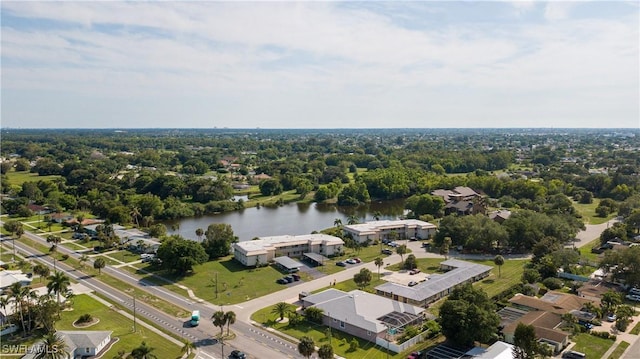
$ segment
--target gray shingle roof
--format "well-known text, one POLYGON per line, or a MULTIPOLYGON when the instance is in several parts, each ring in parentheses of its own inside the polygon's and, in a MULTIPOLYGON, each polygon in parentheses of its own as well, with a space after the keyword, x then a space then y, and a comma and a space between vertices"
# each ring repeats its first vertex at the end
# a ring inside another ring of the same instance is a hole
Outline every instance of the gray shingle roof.
POLYGON ((112 331, 57 331, 57 334, 61 335, 67 344, 70 351, 76 348, 95 348, 101 343, 108 337, 112 334, 112 331))
POLYGON ((303 300, 315 303, 315 307, 322 309, 325 315, 329 317, 369 331, 375 333, 379 333, 385 330, 385 325, 378 319, 394 312, 419 316, 425 309, 408 304, 399 302, 358 290, 354 290, 347 293, 336 289, 330 289, 307 297, 303 300))
POLYGON ((375 289, 383 292, 390 293, 417 301, 423 301, 431 297, 447 290, 467 281, 472 278, 482 274, 491 270, 493 267, 454 259, 450 259, 440 264, 456 268, 445 273, 430 276, 427 281, 422 282, 413 287, 410 287, 390 282, 377 286, 375 289))

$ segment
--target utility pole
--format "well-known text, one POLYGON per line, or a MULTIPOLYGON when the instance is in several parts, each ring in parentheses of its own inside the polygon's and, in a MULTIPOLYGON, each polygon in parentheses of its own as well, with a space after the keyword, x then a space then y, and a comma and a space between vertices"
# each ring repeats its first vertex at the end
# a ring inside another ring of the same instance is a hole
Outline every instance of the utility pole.
POLYGON ((215 293, 216 297, 215 297, 217 300, 218 296, 218 272, 215 272, 215 293))

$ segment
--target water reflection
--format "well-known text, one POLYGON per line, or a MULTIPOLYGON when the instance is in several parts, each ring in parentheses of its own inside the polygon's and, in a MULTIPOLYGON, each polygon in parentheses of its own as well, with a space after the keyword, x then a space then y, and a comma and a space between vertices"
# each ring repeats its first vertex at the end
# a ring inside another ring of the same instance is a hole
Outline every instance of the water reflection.
POLYGON ((250 240, 255 237, 282 235, 289 234, 293 235, 306 234, 333 226, 336 218, 341 220, 345 225, 350 215, 355 215, 361 222, 374 220, 374 214, 379 214, 381 219, 396 219, 404 215, 404 200, 378 202, 356 207, 340 207, 329 204, 305 203, 293 203, 278 207, 248 208, 240 211, 162 222, 167 226, 169 234, 178 234, 189 239, 197 240, 195 233, 196 229, 201 228, 205 231, 209 225, 215 223, 225 223, 231 225, 235 234, 239 237, 240 241, 250 240), (174 231, 170 229, 174 224, 180 226, 174 231))

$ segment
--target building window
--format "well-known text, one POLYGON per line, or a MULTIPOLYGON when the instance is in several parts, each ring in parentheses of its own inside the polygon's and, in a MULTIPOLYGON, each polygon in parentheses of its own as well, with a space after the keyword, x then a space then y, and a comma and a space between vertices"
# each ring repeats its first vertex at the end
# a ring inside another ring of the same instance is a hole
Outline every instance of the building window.
POLYGON ((88 348, 85 348, 86 353, 90 353, 90 348, 86 347, 88 348))
POLYGON ((367 336, 370 336, 371 334, 371 332, 367 331, 367 336))
POLYGON ((340 328, 345 328, 345 323, 342 321, 340 321, 340 328))

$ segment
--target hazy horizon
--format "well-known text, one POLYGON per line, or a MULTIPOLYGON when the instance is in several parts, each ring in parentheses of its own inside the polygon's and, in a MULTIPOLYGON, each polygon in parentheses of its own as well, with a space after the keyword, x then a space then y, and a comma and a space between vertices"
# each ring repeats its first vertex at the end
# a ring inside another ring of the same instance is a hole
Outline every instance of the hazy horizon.
POLYGON ((632 1, 522 1, 310 2, 93 2, 5 1, 1 2, 2 37, 1 128, 102 129, 184 128, 291 129, 484 128, 586 128, 640 128, 640 3, 632 1))

